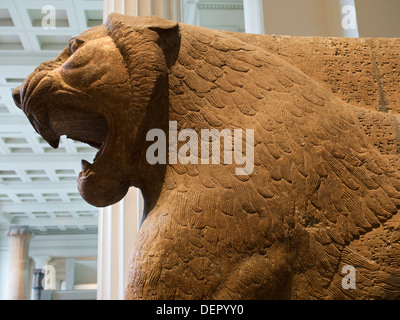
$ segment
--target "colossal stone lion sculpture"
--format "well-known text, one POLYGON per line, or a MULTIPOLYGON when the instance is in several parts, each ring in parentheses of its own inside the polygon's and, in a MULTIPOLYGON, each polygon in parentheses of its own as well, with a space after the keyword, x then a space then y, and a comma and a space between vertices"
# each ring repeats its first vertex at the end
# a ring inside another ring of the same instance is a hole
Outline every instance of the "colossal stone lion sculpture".
POLYGON ((41 64, 14 93, 16 104, 24 111, 34 127, 53 147, 57 147, 60 135, 87 143, 100 149, 92 165, 85 162, 78 180, 79 190, 86 201, 97 206, 106 206, 121 200, 130 186, 141 188, 145 201, 144 219, 134 249, 128 276, 126 299, 400 299, 399 235, 400 181, 398 155, 398 117, 392 114, 370 110, 347 103, 323 84, 307 75, 284 56, 267 48, 276 44, 271 37, 233 34, 173 22, 154 17, 136 18, 112 14, 104 25, 90 29, 72 40, 57 59, 41 64), (193 129, 199 134, 201 129, 254 129, 254 169, 247 175, 236 175, 236 164, 149 164, 145 152, 154 143, 146 139, 147 132, 156 128, 168 132, 169 121, 176 121, 178 130, 193 129), (344 285, 346 264, 354 268, 356 288, 349 289, 344 285))

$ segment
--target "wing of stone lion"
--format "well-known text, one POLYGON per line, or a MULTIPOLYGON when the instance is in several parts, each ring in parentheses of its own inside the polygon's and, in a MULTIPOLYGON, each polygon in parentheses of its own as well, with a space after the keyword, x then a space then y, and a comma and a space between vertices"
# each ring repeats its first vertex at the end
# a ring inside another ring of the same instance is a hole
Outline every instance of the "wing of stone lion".
MULTIPOLYGON (((249 176, 237 176, 232 166, 206 165, 196 167, 177 165, 168 169, 174 172, 166 183, 171 190, 176 190, 176 199, 186 194, 191 200, 184 200, 185 206, 193 205, 181 211, 192 217, 192 223, 207 230, 211 241, 228 243, 231 237, 242 239, 240 246, 231 249, 253 255, 259 248, 260 233, 264 237, 266 246, 285 240, 293 255, 300 258, 295 267, 305 272, 294 277, 298 289, 309 283, 311 297, 324 298, 324 288, 332 287, 328 295, 338 298, 344 297, 331 282, 345 256, 342 250, 352 242, 397 216, 400 203, 400 186, 397 155, 397 117, 368 111, 345 104, 297 69, 265 51, 224 35, 188 27, 182 30, 181 54, 172 69, 170 79, 170 97, 173 119, 178 121, 180 128, 255 129, 255 168, 249 176), (200 218, 198 212, 213 213, 219 210, 224 214, 209 214, 200 218), (256 217, 264 217, 261 224, 256 217), (387 132, 380 130, 383 125, 387 132)), ((399 273, 387 267, 375 284, 383 290, 398 289, 399 273)), ((235 296, 238 274, 224 285, 228 295, 235 296)), ((252 282, 244 277, 241 289, 251 291, 252 282)), ((357 264, 357 254, 347 254, 348 264, 357 264)), ((364 261, 361 265, 372 273, 375 267, 364 261)), ((362 285, 366 293, 373 284, 364 281, 362 285)), ((194 235, 193 247, 197 239, 194 235)))

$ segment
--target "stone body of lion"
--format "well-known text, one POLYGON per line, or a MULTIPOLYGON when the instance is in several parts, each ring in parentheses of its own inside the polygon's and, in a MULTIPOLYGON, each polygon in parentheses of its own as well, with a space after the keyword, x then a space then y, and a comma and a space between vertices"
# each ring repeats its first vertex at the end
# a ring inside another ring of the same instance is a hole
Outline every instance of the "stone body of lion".
POLYGON ((135 18, 112 14, 104 25, 81 35, 55 60, 39 67, 14 94, 16 102, 25 112, 38 132, 56 147, 60 134, 100 147, 100 151, 93 164, 85 163, 79 179, 79 188, 86 201, 98 206, 109 205, 121 199, 131 185, 141 188, 145 201, 144 219, 135 244, 127 278, 126 299, 400 299, 399 234, 400 183, 398 156, 398 119, 396 115, 361 108, 344 102, 326 87, 280 56, 268 50, 268 36, 239 35, 171 22, 153 17, 135 18), (196 164, 148 164, 145 152, 152 143, 146 140, 147 131, 157 128, 167 132, 170 121, 177 122, 178 130, 191 129, 198 133, 203 129, 254 130, 254 170, 248 175, 237 175, 234 164, 196 164), (347 273, 342 273, 344 265, 355 269, 355 290, 342 285, 347 273), (371 259, 375 249, 368 243, 372 236, 381 247, 382 259, 371 259), (45 103, 45 110, 39 108, 39 94, 53 94, 53 101, 45 103), (97 51, 89 51, 92 42, 97 51), (90 65, 85 74, 80 71, 90 65))

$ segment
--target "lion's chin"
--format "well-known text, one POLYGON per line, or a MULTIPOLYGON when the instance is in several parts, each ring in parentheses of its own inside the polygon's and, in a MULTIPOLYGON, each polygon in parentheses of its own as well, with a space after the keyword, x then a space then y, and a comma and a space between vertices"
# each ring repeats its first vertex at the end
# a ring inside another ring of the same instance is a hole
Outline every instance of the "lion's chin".
POLYGON ((117 173, 113 173, 108 170, 103 170, 100 168, 95 169, 95 164, 92 165, 83 159, 82 164, 84 168, 80 174, 78 180, 78 190, 85 201, 94 206, 99 207, 105 207, 116 203, 123 199, 127 192, 130 186, 129 180, 123 175, 117 173))
POLYGON ((123 199, 131 185, 126 173, 121 167, 112 165, 119 162, 118 155, 112 150, 107 150, 108 143, 108 139, 106 139, 101 146, 92 164, 85 160, 81 162, 82 170, 79 175, 78 180, 78 190, 85 201, 94 206, 99 207, 105 207, 116 203, 123 199))

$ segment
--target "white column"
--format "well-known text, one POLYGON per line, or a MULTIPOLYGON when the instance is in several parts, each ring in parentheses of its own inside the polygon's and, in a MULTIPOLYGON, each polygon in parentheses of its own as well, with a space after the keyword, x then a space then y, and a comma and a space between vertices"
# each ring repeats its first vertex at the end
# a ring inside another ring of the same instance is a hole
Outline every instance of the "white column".
POLYGON ((244 9, 245 31, 246 33, 261 34, 265 33, 264 25, 263 2, 262 0, 243 0, 244 9))
POLYGON ((354 38, 359 37, 358 27, 355 2, 354 0, 325 0, 328 24, 330 36, 337 37, 345 37, 354 38))
POLYGON ((109 14, 113 12, 134 16, 141 16, 156 15, 162 17, 166 19, 177 21, 181 21, 181 0, 104 0, 103 9, 103 20, 105 20, 109 14))
POLYGON ((10 258, 9 272, 8 293, 8 300, 26 300, 28 297, 28 286, 29 273, 28 262, 29 244, 31 239, 34 235, 28 226, 11 225, 7 234, 9 240, 10 258))
MULTIPOLYGON (((124 298, 125 278, 131 251, 141 221, 143 210, 143 200, 140 190, 132 187, 123 200, 112 206, 100 210, 99 215, 98 252, 97 289, 97 300, 118 300, 124 298)), ((180 21, 181 17, 181 11, 180 0, 104 0, 104 19, 106 19, 110 13, 114 12, 134 16, 138 16, 157 15, 166 19, 180 21)))
POLYGON ((44 280, 42 284, 43 286, 43 290, 55 290, 56 288, 55 274, 55 270, 54 266, 49 265, 49 263, 52 258, 51 256, 47 255, 33 255, 32 258, 34 262, 34 270, 37 274, 40 271, 44 276, 44 280))
POLYGON ((47 263, 51 260, 51 256, 47 255, 33 255, 32 258, 34 262, 34 268, 37 269, 41 269, 45 266, 49 264, 47 263))
POLYGON ((75 259, 71 258, 67 258, 65 262, 65 290, 72 291, 74 290, 75 278, 75 259))
POLYGON ((173 0, 172 10, 173 10, 170 20, 176 21, 178 22, 182 22, 183 16, 183 0, 173 0))
POLYGON ((132 247, 139 225, 139 218, 141 215, 137 214, 140 206, 137 189, 131 188, 125 198, 115 205, 100 210, 99 231, 99 236, 98 263, 98 269, 97 298, 108 300, 122 300, 124 297, 125 277, 132 247))

